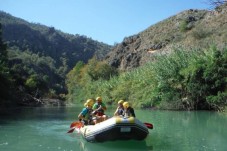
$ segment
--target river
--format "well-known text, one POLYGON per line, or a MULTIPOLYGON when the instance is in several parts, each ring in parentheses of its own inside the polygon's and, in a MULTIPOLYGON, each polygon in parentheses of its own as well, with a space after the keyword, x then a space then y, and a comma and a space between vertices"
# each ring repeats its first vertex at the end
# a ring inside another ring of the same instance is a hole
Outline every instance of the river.
MULTIPOLYGON (((56 108, 14 108, 5 110, 0 112, 0 151, 78 151, 102 151, 106 150, 110 151, 114 150, 121 151, 227 151, 227 115, 222 113, 203 111, 194 111, 190 112, 186 111, 160 111, 135 109, 136 115, 141 121, 151 123, 154 125, 154 129, 148 131, 150 132, 146 139, 142 141, 136 141, 132 140, 128 141, 118 141, 99 143, 91 143, 87 142, 77 133, 68 134, 67 132, 71 123, 76 120, 77 114, 80 112, 81 108, 75 107, 56 108)), ((111 115, 115 110, 109 108, 107 114, 111 115)))

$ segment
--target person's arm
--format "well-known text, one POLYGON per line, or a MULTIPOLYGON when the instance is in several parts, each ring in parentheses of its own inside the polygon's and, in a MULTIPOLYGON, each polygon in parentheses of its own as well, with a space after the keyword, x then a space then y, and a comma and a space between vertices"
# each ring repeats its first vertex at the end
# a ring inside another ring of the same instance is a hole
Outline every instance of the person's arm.
POLYGON ((95 103, 92 108, 93 112, 92 110, 92 113, 94 116, 96 114, 98 109, 97 110, 98 106, 96 103, 95 103))
POLYGON ((95 111, 96 109, 96 111, 100 110, 104 110, 105 111, 107 109, 105 104, 103 103, 99 105, 96 105, 95 111), (98 108, 98 106, 99 106, 99 107, 98 108))
POLYGON ((80 113, 78 116, 79 121, 81 121, 83 118, 82 114, 80 113))
POLYGON ((114 111, 114 116, 118 116, 118 111, 119 107, 118 106, 115 112, 114 111))

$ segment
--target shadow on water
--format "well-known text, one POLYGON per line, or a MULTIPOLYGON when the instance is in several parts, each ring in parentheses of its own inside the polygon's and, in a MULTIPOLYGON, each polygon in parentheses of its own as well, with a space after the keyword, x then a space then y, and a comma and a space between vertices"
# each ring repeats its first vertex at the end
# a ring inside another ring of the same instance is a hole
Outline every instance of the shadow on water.
POLYGON ((141 141, 130 140, 126 141, 111 141, 99 143, 92 143, 85 141, 87 140, 82 139, 78 142, 81 151, 98 151, 102 150, 115 151, 117 150, 122 151, 149 151, 153 150, 153 147, 151 146, 147 146, 147 144, 145 140, 141 141))

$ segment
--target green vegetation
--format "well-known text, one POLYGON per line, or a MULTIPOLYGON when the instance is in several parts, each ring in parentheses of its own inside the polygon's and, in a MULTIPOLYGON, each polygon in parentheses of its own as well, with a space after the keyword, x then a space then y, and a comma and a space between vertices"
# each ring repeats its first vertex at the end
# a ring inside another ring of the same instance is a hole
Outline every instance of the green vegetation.
POLYGON ((190 29, 187 27, 188 24, 186 20, 182 20, 184 21, 181 21, 180 26, 180 30, 181 32, 185 32, 190 29))
POLYGON ((25 20, 14 17, 9 14, 0 11, 1 33, 0 38, 0 70, 0 105, 5 104, 15 104, 30 105, 37 104, 37 102, 41 102, 41 99, 51 98, 56 99, 64 99, 64 97, 67 92, 65 85, 65 76, 75 65, 79 61, 86 62, 95 55, 98 59, 102 59, 109 50, 110 50, 111 46, 91 39, 85 36, 67 34, 55 29, 54 27, 48 27, 43 25, 26 22, 25 20), (5 100, 11 100, 11 103, 7 101, 5 100))
MULTIPOLYGON (((84 63, 80 62, 78 62, 74 68, 68 73, 66 82, 68 89, 68 99, 72 102, 76 99, 84 99, 84 96, 92 97, 98 90, 103 91, 99 89, 98 83, 104 81, 108 81, 118 74, 117 70, 104 62, 102 62, 98 61, 95 57, 91 59, 87 62, 89 63, 85 65, 84 63)), ((109 89, 104 89, 107 90, 109 89)))
POLYGON ((200 28, 195 29, 192 33, 192 35, 195 39, 199 40, 203 38, 210 37, 208 36, 212 35, 212 32, 210 31, 205 31, 208 29, 204 30, 204 29, 200 27, 200 28))
POLYGON ((64 92, 64 88, 63 87, 59 87, 59 85, 64 85, 64 83, 62 83, 63 79, 58 73, 58 72, 55 66, 55 61, 50 57, 41 56, 28 51, 21 52, 21 51, 15 48, 14 50, 10 49, 8 51, 9 58, 9 62, 11 65, 11 70, 14 81, 21 86, 23 86, 26 90, 27 91, 31 93, 35 93, 38 91, 41 96, 45 95, 48 90, 52 88, 57 89, 60 91, 55 94, 61 93, 59 92, 64 92))
POLYGON ((224 109, 227 104, 226 100, 227 96, 227 49, 219 50, 215 47, 210 47, 210 49, 204 50, 193 50, 187 51, 182 48, 175 49, 171 54, 161 55, 156 57, 156 61, 149 63, 144 66, 129 72, 123 72, 108 79, 98 76, 94 79, 89 72, 95 71, 97 66, 92 60, 87 65, 79 63, 67 76, 67 85, 69 89, 68 98, 73 102, 79 102, 86 99, 98 96, 102 96, 108 104, 115 103, 120 99, 129 100, 135 106, 148 108, 153 107, 163 109, 198 110, 216 110, 220 111, 224 109))
POLYGON ((7 102, 6 101, 8 97, 9 93, 8 92, 8 90, 11 88, 9 87, 10 83, 9 70, 8 61, 7 48, 5 42, 4 44, 2 40, 2 36, 1 23, 0 25, 0 93, 1 91, 0 95, 0 99, 2 103, 2 104, 7 102))

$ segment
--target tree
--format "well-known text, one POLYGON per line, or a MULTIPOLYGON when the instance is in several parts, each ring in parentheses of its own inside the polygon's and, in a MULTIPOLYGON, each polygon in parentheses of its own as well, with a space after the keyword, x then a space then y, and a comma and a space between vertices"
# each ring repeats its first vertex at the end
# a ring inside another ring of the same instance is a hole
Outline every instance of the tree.
POLYGON ((101 79, 105 80, 109 80, 112 76, 114 76, 118 74, 118 72, 116 68, 112 67, 105 62, 99 61, 94 57, 91 59, 90 59, 87 65, 87 72, 91 79, 95 81, 101 79))
POLYGON ((6 64, 8 60, 7 52, 6 48, 6 44, 4 42, 3 44, 2 37, 2 27, 0 23, 0 67, 1 71, 0 69, 1 73, 2 71, 6 65, 6 64))
MULTIPOLYGON (((10 83, 9 76, 8 59, 7 52, 7 45, 3 42, 2 37, 2 27, 0 23, 0 100, 2 99, 6 99, 7 101, 8 96, 9 84, 10 86, 9 81, 10 83)), ((2 103, 1 101, 0 103, 2 103)))

